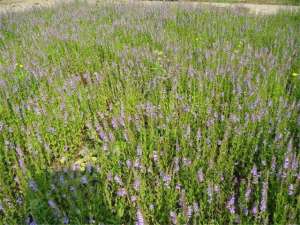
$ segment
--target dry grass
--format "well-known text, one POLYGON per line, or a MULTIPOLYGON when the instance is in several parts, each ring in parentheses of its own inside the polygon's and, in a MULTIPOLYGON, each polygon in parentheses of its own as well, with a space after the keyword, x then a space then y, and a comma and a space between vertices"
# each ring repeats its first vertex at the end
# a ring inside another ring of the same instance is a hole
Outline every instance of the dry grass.
POLYGON ((242 3, 259 4, 264 4, 287 5, 299 5, 300 3, 300 1, 298 0, 184 0, 186 1, 190 1, 205 2, 209 2, 226 3, 242 3))

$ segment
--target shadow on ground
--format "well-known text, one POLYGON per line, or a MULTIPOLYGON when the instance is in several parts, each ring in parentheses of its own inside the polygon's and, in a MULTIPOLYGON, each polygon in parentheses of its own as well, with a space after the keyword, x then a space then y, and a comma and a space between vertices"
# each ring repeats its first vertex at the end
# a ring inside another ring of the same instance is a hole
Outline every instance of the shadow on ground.
POLYGON ((84 171, 77 170, 65 169, 60 171, 40 173, 28 182, 28 193, 26 193, 25 202, 27 210, 27 215, 24 219, 26 223, 31 225, 35 224, 122 224, 124 220, 128 222, 129 215, 126 215, 125 211, 121 214, 112 210, 112 205, 118 204, 118 202, 114 202, 113 197, 108 187, 95 168, 91 167, 87 167, 84 171))

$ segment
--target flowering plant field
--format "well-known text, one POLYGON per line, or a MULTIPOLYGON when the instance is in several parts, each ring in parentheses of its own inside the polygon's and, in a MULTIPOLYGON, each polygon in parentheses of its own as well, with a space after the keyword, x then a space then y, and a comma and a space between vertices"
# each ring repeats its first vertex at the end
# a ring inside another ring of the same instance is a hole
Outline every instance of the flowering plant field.
POLYGON ((241 10, 207 9, 184 7, 179 8, 171 5, 144 6, 140 4, 120 3, 101 3, 93 7, 79 2, 68 5, 60 5, 55 8, 0 15, 0 224, 254 224, 299 224, 300 192, 299 144, 300 52, 300 13, 280 14, 272 16, 260 16, 246 15, 241 10))

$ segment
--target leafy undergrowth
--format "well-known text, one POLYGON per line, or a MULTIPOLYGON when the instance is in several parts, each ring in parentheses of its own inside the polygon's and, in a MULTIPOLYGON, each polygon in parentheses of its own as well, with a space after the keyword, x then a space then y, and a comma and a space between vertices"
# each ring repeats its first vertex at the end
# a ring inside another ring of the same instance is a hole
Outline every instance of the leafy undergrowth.
POLYGON ((300 221, 299 208, 300 203, 299 192, 300 178, 299 165, 299 59, 300 13, 282 14, 268 17, 244 15, 240 12, 216 9, 208 11, 197 8, 176 8, 172 6, 152 6, 100 3, 95 7, 77 3, 54 8, 18 14, 0 15, 0 224, 7 224, 181 224, 296 224, 300 221))

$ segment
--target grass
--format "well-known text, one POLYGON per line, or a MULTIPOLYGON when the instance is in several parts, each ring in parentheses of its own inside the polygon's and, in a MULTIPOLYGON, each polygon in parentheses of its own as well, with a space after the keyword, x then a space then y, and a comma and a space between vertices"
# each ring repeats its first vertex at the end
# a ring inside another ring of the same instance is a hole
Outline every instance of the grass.
POLYGON ((281 14, 274 16, 254 16, 235 11, 216 9, 178 8, 171 6, 144 7, 140 5, 99 3, 96 7, 76 3, 55 8, 0 16, 0 224, 134 224, 288 224, 296 224, 300 221, 299 208, 300 203, 299 146, 299 131, 300 65, 299 48, 300 40, 299 13, 281 14))

